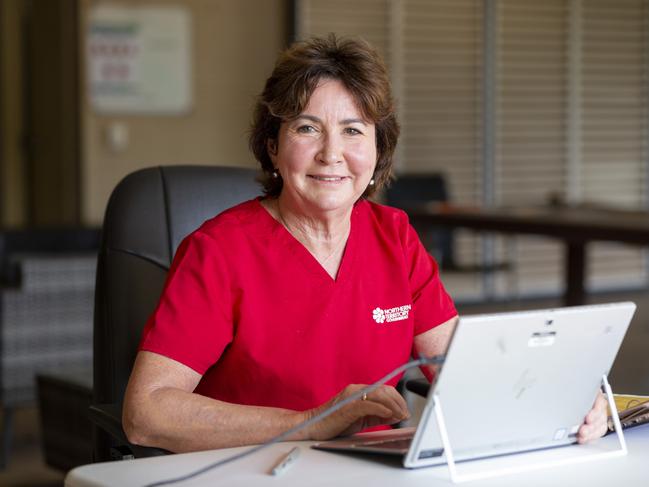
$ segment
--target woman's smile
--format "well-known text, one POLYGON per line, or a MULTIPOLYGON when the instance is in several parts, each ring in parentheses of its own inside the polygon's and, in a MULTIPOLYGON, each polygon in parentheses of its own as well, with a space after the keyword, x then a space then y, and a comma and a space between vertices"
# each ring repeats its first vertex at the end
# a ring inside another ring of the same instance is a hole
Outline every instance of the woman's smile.
POLYGON ((334 184, 344 182, 349 179, 349 177, 343 176, 337 176, 317 175, 307 175, 307 177, 315 180, 318 182, 334 184))

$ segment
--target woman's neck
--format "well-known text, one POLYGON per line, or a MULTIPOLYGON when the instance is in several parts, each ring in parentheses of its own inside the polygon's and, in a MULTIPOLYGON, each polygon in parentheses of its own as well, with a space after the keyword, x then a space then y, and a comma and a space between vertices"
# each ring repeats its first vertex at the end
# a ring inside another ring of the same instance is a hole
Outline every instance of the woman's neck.
POLYGON ((279 221, 295 236, 300 240, 303 238, 314 243, 326 244, 338 241, 341 237, 346 239, 350 229, 351 209, 343 211, 323 211, 316 213, 305 210, 297 205, 292 204, 281 196, 273 201, 279 221))
POLYGON ((280 195, 279 198, 262 200, 263 205, 275 219, 305 247, 329 274, 335 280, 340 265, 351 227, 351 209, 345 213, 333 212, 326 212, 326 214, 309 214, 283 200, 280 195))

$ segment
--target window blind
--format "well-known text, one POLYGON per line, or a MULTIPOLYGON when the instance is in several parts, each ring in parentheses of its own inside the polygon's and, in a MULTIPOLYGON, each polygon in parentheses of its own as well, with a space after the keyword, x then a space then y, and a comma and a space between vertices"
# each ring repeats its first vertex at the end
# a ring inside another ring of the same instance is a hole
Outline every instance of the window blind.
MULTIPOLYGON (((641 207, 646 200, 647 128, 647 2, 643 0, 590 0, 582 2, 582 69, 581 108, 582 120, 580 193, 583 201, 633 208, 641 207)), ((645 252, 642 248, 611 244, 597 243, 590 247, 588 286, 592 289, 632 286, 646 282, 645 252)))
MULTIPOLYGON (((647 67, 649 59, 647 24, 649 0, 496 0, 494 113, 487 114, 495 125, 493 185, 496 205, 544 204, 551 199, 632 207, 649 205, 647 174, 647 67)), ((444 172, 449 180, 453 201, 466 204, 484 204, 483 180, 486 176, 482 151, 485 143, 483 126, 485 49, 484 42, 485 1, 477 0, 362 0, 356 2, 301 0, 298 10, 302 36, 331 32, 362 36, 377 46, 392 67, 402 126, 399 169, 405 172, 444 172)), ((515 256, 505 255, 511 250, 503 238, 496 238, 497 261, 516 259, 518 293, 532 295, 561 292, 563 277, 563 246, 554 240, 538 237, 518 237, 515 256)), ((645 250, 620 245, 600 243, 589 246, 588 288, 605 289, 646 284, 647 276, 645 250)), ((477 278, 445 276, 449 288, 456 297, 479 297, 483 291, 477 278)), ((479 241, 470 232, 459 232, 456 252, 462 262, 481 258, 479 241)), ((504 297, 512 292, 504 277, 495 282, 495 293, 504 297)))
POLYGON ((341 0, 303 0, 298 2, 297 37, 301 39, 312 36, 325 36, 331 32, 344 36, 357 36, 361 37, 373 45, 389 64, 389 42, 390 0, 356 0, 352 2, 341 0))
MULTIPOLYGON (((566 145, 566 75, 567 25, 566 4, 565 0, 548 0, 541 2, 530 0, 501 0, 497 5, 496 127, 495 188, 496 205, 517 206, 545 204, 553 193, 564 186, 564 176, 566 145)), ((548 292, 561 286, 562 274, 561 246, 555 241, 540 237, 519 237, 517 241, 516 267, 518 275, 518 292, 522 294, 548 292)))
MULTIPOLYGON (((446 177, 452 201, 464 204, 479 204, 482 199, 481 188, 482 107, 481 100, 482 78, 482 4, 473 0, 407 0, 401 2, 402 12, 401 40, 402 44, 401 84, 402 158, 401 169, 406 172, 442 172, 446 177)), ((450 273, 442 276, 450 292, 458 298, 478 298, 482 293, 480 275, 450 273)), ((455 235, 456 255, 459 262, 477 262, 480 258, 479 239, 471 232, 456 231, 455 235)))

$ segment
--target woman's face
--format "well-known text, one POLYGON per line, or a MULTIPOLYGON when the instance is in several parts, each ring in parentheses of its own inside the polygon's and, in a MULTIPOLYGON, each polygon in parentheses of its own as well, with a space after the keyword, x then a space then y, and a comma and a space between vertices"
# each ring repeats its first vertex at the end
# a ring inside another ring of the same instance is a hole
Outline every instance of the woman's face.
POLYGON ((326 211, 349 210, 367 188, 376 166, 377 158, 374 124, 365 120, 351 95, 339 80, 322 80, 314 91, 305 109, 296 119, 283 122, 280 127, 278 140, 269 142, 268 149, 271 160, 283 179, 281 198, 287 204, 295 205, 302 211, 321 213, 326 211))

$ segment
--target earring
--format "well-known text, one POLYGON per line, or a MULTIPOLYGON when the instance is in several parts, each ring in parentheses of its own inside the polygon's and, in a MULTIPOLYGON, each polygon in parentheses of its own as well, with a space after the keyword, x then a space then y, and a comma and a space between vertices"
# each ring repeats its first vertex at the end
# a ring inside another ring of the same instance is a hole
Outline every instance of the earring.
POLYGON ((369 186, 374 186, 375 184, 375 180, 376 179, 372 178, 369 183, 369 186))
POLYGON ((277 179, 279 178, 279 174, 277 170, 273 170, 271 174, 272 174, 273 179, 277 179))

